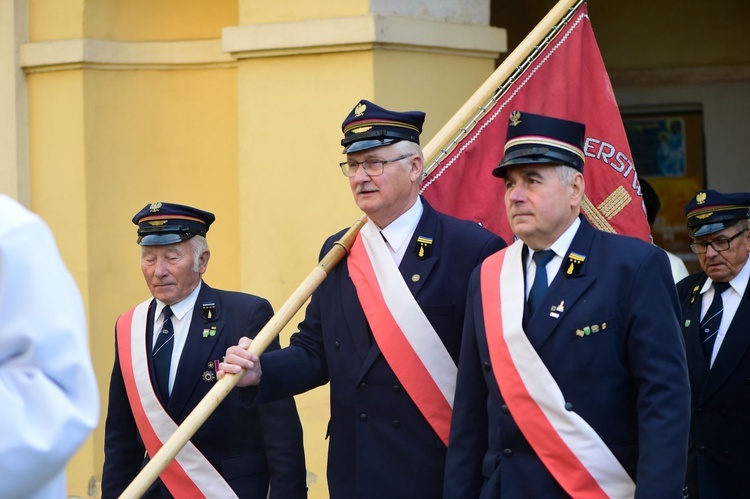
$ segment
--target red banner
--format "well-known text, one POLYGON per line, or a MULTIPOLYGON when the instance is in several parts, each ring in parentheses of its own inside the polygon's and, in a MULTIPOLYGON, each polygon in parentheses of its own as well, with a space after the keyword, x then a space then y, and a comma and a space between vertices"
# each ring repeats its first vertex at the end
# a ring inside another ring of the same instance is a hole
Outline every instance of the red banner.
POLYGON ((650 231, 640 195, 640 189, 621 117, 607 73, 590 24, 585 2, 527 69, 423 181, 422 192, 433 207, 450 215, 475 221, 511 242, 513 238, 505 212, 504 203, 505 188, 503 180, 492 176, 491 171, 502 159, 509 114, 516 110, 576 121, 586 124, 585 167, 586 196, 581 208, 589 221, 598 229, 633 236, 650 242, 650 231))

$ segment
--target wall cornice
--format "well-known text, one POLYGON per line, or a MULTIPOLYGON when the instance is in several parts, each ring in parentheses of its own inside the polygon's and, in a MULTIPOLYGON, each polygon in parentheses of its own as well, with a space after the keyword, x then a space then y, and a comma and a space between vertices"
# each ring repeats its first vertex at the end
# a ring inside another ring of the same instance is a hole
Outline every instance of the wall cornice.
POLYGON ((506 30, 493 27, 429 21, 403 17, 367 15, 354 17, 321 19, 295 22, 248 25, 223 28, 223 50, 238 59, 381 49, 455 54, 463 56, 496 59, 500 53, 507 51, 507 39, 506 30))
POLYGON ((71 39, 28 43, 20 46, 20 65, 28 73, 72 69, 89 68, 130 70, 135 69, 185 69, 193 67, 218 67, 233 66, 236 62, 230 55, 222 52, 220 39, 155 42, 119 42, 95 39, 71 39))

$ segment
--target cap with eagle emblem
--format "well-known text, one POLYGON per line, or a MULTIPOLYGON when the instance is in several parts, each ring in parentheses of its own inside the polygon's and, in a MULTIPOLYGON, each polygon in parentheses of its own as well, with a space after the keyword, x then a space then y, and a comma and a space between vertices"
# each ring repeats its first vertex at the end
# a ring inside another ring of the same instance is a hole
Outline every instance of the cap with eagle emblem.
POLYGON ((687 224, 692 233, 693 237, 701 236, 720 231, 735 224, 741 220, 750 218, 750 193, 732 193, 726 194, 713 190, 702 190, 685 205, 684 212, 687 217, 687 224))
POLYGON ((196 235, 205 236, 216 217, 212 213, 181 204, 156 202, 147 205, 133 217, 132 222, 138 226, 138 244, 143 246, 166 245, 175 244, 189 239, 196 235))
POLYGON ((345 153, 350 153, 387 145, 403 140, 419 143, 419 138, 426 113, 419 111, 400 112, 388 110, 366 100, 361 100, 352 110, 341 125, 344 137, 341 141, 345 153))
POLYGON ((585 158, 584 153, 585 125, 577 122, 524 112, 516 110, 510 113, 503 158, 500 163, 492 172, 495 177, 505 177, 506 167, 525 164, 567 165, 583 173, 585 158))

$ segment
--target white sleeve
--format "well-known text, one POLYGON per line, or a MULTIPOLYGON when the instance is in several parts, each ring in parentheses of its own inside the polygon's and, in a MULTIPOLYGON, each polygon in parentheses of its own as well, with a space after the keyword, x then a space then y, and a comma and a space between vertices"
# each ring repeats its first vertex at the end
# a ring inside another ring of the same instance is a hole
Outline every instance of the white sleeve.
POLYGON ((65 493, 64 466, 98 422, 99 412, 98 390, 90 358, 85 314, 80 294, 57 249, 52 233, 43 221, 6 196, 0 196, 0 410, 3 416, 0 426, 0 488, 3 497, 47 497, 51 489, 65 493))

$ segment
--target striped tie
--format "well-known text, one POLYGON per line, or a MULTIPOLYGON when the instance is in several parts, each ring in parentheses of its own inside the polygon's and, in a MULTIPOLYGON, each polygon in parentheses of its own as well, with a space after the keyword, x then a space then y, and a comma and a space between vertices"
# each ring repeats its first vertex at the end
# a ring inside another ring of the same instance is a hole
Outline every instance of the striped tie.
POLYGON ((729 288, 729 283, 725 282, 713 282, 714 294, 713 300, 700 325, 700 334, 702 347, 706 361, 710 364, 716 338, 721 322, 723 307, 722 293, 729 288))
POLYGON ((173 314, 170 307, 166 306, 163 310, 164 320, 161 331, 158 336, 152 352, 152 356, 156 377, 157 385, 162 398, 165 403, 169 401, 169 384, 171 359, 173 348, 174 329, 171 318, 173 314))

